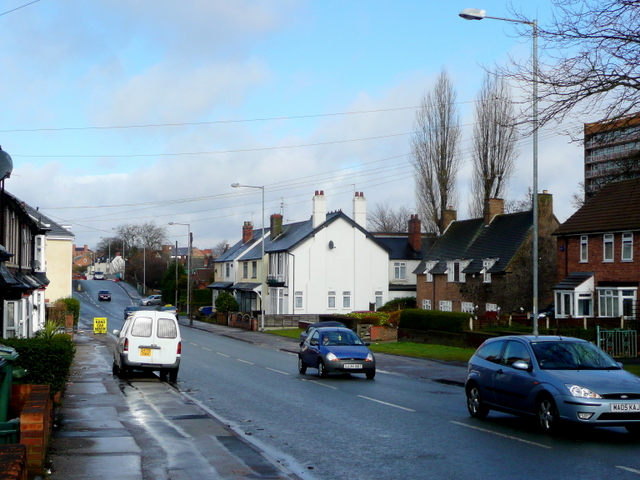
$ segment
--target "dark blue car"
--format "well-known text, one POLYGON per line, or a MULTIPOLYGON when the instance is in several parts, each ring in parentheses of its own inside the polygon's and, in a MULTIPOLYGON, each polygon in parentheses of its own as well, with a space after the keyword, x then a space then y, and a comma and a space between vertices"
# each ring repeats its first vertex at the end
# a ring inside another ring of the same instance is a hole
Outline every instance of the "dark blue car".
POLYGON ((309 335, 301 344, 298 359, 299 372, 305 375, 307 368, 317 368, 319 377, 325 377, 331 373, 352 374, 356 373, 365 374, 368 379, 374 379, 376 372, 376 366, 375 357, 368 347, 369 343, 364 343, 357 334, 348 328, 340 327, 320 327, 312 330, 309 335))

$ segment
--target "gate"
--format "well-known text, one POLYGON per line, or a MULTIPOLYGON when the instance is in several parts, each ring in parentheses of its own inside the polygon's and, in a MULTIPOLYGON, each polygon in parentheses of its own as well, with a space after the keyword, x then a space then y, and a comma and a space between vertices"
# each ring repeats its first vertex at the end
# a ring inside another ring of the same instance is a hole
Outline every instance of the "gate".
POLYGON ((614 358, 634 358, 638 356, 638 343, 636 330, 623 330, 619 329, 609 330, 601 330, 599 326, 597 328, 597 346, 614 358))

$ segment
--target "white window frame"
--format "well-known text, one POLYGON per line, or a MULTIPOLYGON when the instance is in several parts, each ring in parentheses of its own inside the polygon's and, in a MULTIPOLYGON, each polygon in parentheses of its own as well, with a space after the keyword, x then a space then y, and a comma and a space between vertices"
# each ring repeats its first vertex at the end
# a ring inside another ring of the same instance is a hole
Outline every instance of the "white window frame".
POLYGON ((328 301, 327 305, 329 309, 335 309, 336 307, 336 292, 334 291, 328 291, 328 295, 327 299, 328 301))
POLYGON ((252 274, 251 278, 257 278, 257 261, 252 261, 252 274))
POLYGON ((439 310, 441 311, 448 312, 452 312, 453 310, 453 301, 441 300, 439 302, 439 310))
POLYGON ((603 234, 603 262, 614 262, 614 234, 603 234))
POLYGON ((425 270, 426 282, 433 282, 433 275, 429 273, 435 266, 435 262, 427 262, 426 265, 425 270))
POLYGON ((349 291, 343 291, 342 296, 342 308, 346 309, 350 309, 351 307, 351 292, 349 291))
POLYGON ((633 261, 633 232, 623 232, 622 235, 621 261, 625 262, 629 262, 633 261))
POLYGON ((383 303, 383 291, 375 291, 375 301, 376 309, 382 307, 383 303))
POLYGON ((246 261, 244 262, 243 263, 243 273, 242 277, 244 278, 248 278, 248 262, 246 261))
POLYGON ((301 291, 296 291, 294 294, 294 308, 297 309, 303 309, 303 292, 301 291))
POLYGON ((394 262, 394 279, 397 280, 406 280, 406 262, 394 262))
POLYGON ((473 302, 461 302, 461 312, 465 313, 469 313, 471 314, 475 313, 475 307, 473 302))
POLYGON ((492 267, 495 263, 495 260, 491 259, 484 259, 483 262, 483 283, 491 283, 491 273, 488 272, 492 267))
POLYGON ((431 310, 431 299, 423 299, 422 302, 422 309, 425 310, 431 310))
POLYGON ((499 308, 497 304, 490 303, 486 303, 485 307, 485 311, 488 312, 498 312, 499 310, 499 308))
POLYGON ((637 288, 629 287, 603 287, 598 289, 598 312, 600 317, 612 317, 617 318, 624 316, 625 305, 626 302, 631 302, 632 305, 636 303, 637 299, 637 288))
POLYGON ((584 235, 580 237, 580 263, 588 263, 588 236, 584 235))

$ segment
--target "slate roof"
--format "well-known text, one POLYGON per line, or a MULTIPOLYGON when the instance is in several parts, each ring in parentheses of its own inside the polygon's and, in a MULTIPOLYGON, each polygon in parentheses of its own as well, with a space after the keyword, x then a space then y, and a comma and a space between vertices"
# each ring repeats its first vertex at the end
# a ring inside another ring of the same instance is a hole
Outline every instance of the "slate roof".
MULTIPOLYGON (((245 243, 242 243, 242 239, 231 247, 225 252, 214 260, 214 263, 220 263, 232 261, 236 259, 247 251, 252 250, 254 246, 259 246, 259 240, 262 235, 262 229, 258 229, 253 231, 252 239, 245 243)), ((265 229, 267 234, 269 233, 269 229, 265 229)), ((251 259, 245 256, 244 259, 251 259)), ((260 258, 258 254, 258 258, 260 258)))
POLYGON ((640 229, 640 178, 614 182, 606 185, 568 219, 555 231, 553 235, 570 235, 612 231, 635 230, 640 229))
POLYGON ((67 238, 76 238, 70 231, 48 217, 38 210, 23 202, 23 206, 29 215, 45 230, 47 230, 46 234, 47 236, 67 238))
POLYGON ((408 234, 383 234, 373 233, 373 235, 377 240, 389 249, 389 260, 420 260, 423 256, 423 252, 426 252, 432 246, 435 241, 435 236, 422 236, 421 241, 421 250, 417 251, 414 250, 409 243, 408 238, 408 234))
POLYGON ((590 278, 594 276, 594 272, 575 272, 571 273, 560 282, 553 287, 554 290, 573 290, 580 285, 590 278))
POLYGON ((483 269, 483 259, 497 259, 488 273, 496 273, 504 271, 529 235, 532 228, 533 215, 531 211, 510 214, 496 215, 489 225, 485 226, 483 218, 452 222, 444 233, 426 253, 422 261, 413 273, 421 274, 425 272, 426 262, 437 262, 435 266, 429 273, 436 274, 446 273, 447 261, 464 260, 471 261, 463 271, 465 273, 478 273, 483 269))

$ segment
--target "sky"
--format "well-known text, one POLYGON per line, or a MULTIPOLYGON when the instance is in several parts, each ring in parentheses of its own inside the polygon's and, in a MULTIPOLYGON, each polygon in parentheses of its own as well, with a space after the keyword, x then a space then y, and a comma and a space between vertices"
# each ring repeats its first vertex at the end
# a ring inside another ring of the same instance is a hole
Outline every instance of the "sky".
MULTIPOLYGON (((93 247, 120 225, 150 223, 166 228, 167 242, 186 245, 188 230, 194 234, 194 246, 202 249, 240 240, 243 221, 262 222, 262 190, 267 226, 271 214, 282 213, 286 223, 310 218, 314 191, 324 190, 329 211, 341 209, 351 217, 354 191, 364 192, 369 213, 378 205, 416 210, 410 144, 417 108, 441 71, 446 70, 455 88, 463 133, 460 149, 462 164, 457 180, 459 220, 466 218, 471 167, 470 145, 474 103, 486 68, 506 64, 509 58, 531 58, 531 39, 517 37, 515 24, 495 20, 465 21, 457 15, 464 7, 484 8, 490 16, 511 18, 508 2, 489 0, 474 5, 468 1, 396 0, 0 0, 0 145, 13 159, 14 169, 4 188, 62 225, 69 226, 77 245, 93 247), (264 188, 231 188, 232 183, 264 188)), ((571 199, 583 177, 583 148, 561 131, 580 130, 585 119, 570 119, 563 126, 542 127, 539 136, 539 188, 554 195, 554 211, 561 223, 573 213, 571 199)), ((507 199, 523 199, 532 183, 532 137, 522 136, 507 199)), ((543 23, 552 14, 550 1, 532 0, 517 6, 520 12, 543 23)), ((514 97, 525 95, 515 84, 514 97)))

